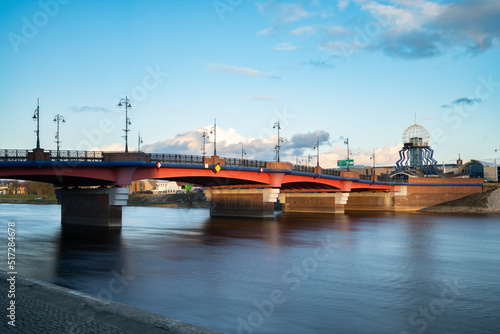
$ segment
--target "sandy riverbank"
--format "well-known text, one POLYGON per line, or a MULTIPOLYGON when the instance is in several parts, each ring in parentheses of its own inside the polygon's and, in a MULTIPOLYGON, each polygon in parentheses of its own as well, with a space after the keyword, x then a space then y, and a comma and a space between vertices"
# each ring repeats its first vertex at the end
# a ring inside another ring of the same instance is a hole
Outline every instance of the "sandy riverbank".
POLYGON ((444 213, 461 213, 500 214, 500 187, 499 189, 484 191, 486 192, 471 195, 452 201, 447 202, 426 208, 419 210, 419 212, 444 213))

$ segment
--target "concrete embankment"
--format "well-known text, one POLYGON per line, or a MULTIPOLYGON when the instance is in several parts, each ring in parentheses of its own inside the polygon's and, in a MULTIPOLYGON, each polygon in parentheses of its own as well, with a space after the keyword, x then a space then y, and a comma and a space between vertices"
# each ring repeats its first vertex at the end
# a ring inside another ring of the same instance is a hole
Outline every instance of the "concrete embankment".
POLYGON ((140 333, 199 334, 206 333, 215 334, 220 333, 215 331, 145 311, 129 306, 92 296, 45 282, 16 275, 12 281, 12 275, 7 275, 4 271, 0 271, 0 304, 4 305, 0 333, 104 333, 140 333), (15 291, 15 298, 9 291, 15 291), (10 311, 7 307, 11 307, 10 311))
POLYGON ((500 214, 500 188, 493 190, 489 190, 484 192, 471 195, 455 200, 443 203, 419 210, 421 212, 450 213, 493 213, 500 214))

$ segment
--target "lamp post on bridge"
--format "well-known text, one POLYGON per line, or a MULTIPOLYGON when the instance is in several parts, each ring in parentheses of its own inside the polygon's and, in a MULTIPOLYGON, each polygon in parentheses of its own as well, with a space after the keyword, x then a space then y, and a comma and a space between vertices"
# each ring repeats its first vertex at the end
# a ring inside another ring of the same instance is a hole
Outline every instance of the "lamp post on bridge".
POLYGON ((55 135, 56 140, 57 150, 56 149, 57 155, 57 160, 59 160, 60 156, 60 142, 61 144, 60 137, 60 122, 61 120, 64 125, 65 121, 65 120, 63 116, 59 114, 58 114, 55 116, 53 122, 57 124, 57 128, 56 137, 55 135))
POLYGON ((140 130, 138 133, 138 151, 140 154, 141 150, 141 145, 143 142, 143 140, 141 136, 140 135, 140 130))
POLYGON ((499 181, 498 178, 498 174, 497 159, 497 151, 500 150, 500 149, 495 149, 495 169, 496 179, 497 183, 499 181))
POLYGON ((374 149, 372 156, 370 156, 370 160, 374 160, 373 161, 372 175, 375 175, 375 151, 374 149))
POLYGON ((125 132, 125 136, 123 136, 125 139, 125 152, 128 153, 128 132, 130 131, 128 128, 129 125, 131 125, 130 119, 128 117, 128 108, 131 108, 130 101, 127 96, 124 98, 120 99, 118 106, 118 107, 122 107, 123 106, 122 103, 125 104, 126 116, 125 121, 125 129, 122 130, 125 132))
POLYGON ((206 142, 209 138, 207 133, 205 130, 202 135, 203 140, 203 144, 201 148, 203 157, 207 156, 206 155, 206 142))
POLYGON ((39 112, 39 98, 37 98, 37 107, 34 112, 32 119, 37 121, 37 130, 35 130, 37 136, 36 149, 40 149, 39 129, 39 121, 40 117, 39 112))
POLYGON ((319 150, 319 136, 317 139, 317 142, 313 149, 317 149, 317 156, 316 154, 317 160, 317 167, 319 167, 319 155, 320 157, 319 150))
POLYGON ((209 133, 214 135, 214 139, 213 143, 214 147, 214 154, 212 155, 216 156, 217 155, 216 150, 216 120, 214 117, 214 125, 209 133))
MULTIPOLYGON (((347 137, 344 142, 345 145, 346 143, 347 147, 347 160, 351 159, 350 158, 349 142, 349 138, 347 137)), ((349 161, 347 164, 347 171, 349 171, 349 161)))
POLYGON ((244 160, 244 155, 246 155, 246 152, 243 147, 243 142, 242 145, 242 149, 241 150, 242 158, 240 159, 244 160))
POLYGON ((279 121, 274 124, 273 129, 277 129, 278 133, 278 137, 277 144, 275 147, 276 152, 277 152, 276 158, 277 162, 281 162, 280 161, 279 153, 281 148, 281 143, 283 143, 283 140, 280 136, 280 132, 281 128, 280 126, 280 122, 279 121))

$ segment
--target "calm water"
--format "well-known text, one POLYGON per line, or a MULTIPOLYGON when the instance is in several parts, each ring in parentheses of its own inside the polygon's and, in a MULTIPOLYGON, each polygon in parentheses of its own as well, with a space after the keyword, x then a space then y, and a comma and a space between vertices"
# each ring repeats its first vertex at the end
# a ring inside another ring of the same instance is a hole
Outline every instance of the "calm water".
MULTIPOLYGON (((7 221, 16 221, 18 273, 22 275, 36 278, 157 313, 228 333, 500 333, 500 218, 496 216, 454 216, 419 214, 338 215, 333 218, 287 218, 277 214, 276 220, 253 220, 211 219, 207 209, 195 209, 124 207, 123 230, 112 232, 99 232, 68 231, 60 226, 60 206, 0 204, 0 220, 4 227, 2 254, 6 254, 7 221)), ((0 261, 2 270, 7 270, 5 261, 0 261)))

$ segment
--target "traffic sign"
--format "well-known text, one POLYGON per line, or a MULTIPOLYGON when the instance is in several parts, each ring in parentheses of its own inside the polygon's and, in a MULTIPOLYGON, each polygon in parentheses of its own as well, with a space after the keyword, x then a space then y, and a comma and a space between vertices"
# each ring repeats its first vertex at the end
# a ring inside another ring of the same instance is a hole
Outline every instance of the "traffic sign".
POLYGON ((341 167, 344 166, 354 166, 354 160, 352 159, 347 159, 345 160, 338 160, 337 162, 337 166, 341 167))

